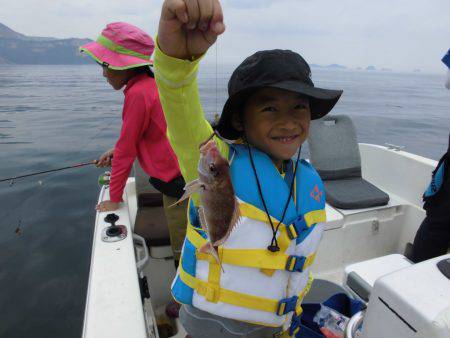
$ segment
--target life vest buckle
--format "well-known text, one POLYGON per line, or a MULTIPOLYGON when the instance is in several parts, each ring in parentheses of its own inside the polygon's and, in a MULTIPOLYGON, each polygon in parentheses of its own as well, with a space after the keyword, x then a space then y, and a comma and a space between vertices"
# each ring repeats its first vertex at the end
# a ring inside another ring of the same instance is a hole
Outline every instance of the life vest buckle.
POLYGON ((303 216, 301 214, 295 221, 288 226, 286 228, 288 237, 292 240, 293 240, 299 237, 301 232, 306 228, 307 228, 307 225, 303 216))
POLYGON ((286 262, 286 267, 284 268, 288 271, 293 272, 303 272, 303 269, 306 261, 306 257, 302 256, 296 256, 292 255, 290 256, 289 256, 286 262))
POLYGON ((281 299, 278 304, 276 313, 280 316, 284 315, 295 310, 297 305, 298 300, 298 296, 291 296, 293 297, 281 299))
POLYGON ((300 314, 294 314, 292 317, 291 323, 288 330, 289 330, 289 336, 294 337, 295 337, 300 330, 301 321, 301 317, 302 311, 300 311, 300 314))

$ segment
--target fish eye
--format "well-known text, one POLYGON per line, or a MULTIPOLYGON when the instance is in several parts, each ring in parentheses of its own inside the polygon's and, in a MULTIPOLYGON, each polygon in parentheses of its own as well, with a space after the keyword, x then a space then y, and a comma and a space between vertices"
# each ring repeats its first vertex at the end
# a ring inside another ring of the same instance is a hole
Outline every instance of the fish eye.
POLYGON ((212 163, 209 165, 209 169, 213 176, 216 177, 219 175, 219 172, 216 167, 214 163, 212 163))

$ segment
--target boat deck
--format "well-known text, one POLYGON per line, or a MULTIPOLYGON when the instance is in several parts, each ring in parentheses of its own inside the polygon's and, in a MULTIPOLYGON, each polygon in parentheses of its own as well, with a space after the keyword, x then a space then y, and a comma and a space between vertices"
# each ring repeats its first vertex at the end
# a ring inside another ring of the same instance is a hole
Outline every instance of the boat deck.
MULTIPOLYGON (((165 305, 171 300, 170 285, 175 273, 170 245, 161 242, 157 245, 150 245, 148 261, 142 272, 136 273, 136 261, 146 254, 141 245, 133 245, 132 233, 139 225, 134 223, 139 212, 138 207, 147 207, 161 210, 161 205, 155 204, 144 206, 138 195, 143 192, 151 194, 155 192, 141 190, 142 184, 147 185, 146 178, 138 177, 128 179, 125 193, 126 201, 121 209, 116 212, 120 218, 119 223, 125 225, 130 235, 124 241, 113 243, 102 242, 101 232, 108 226, 103 220, 107 213, 97 213, 88 295, 86 306, 83 337, 107 336, 111 338, 129 336, 134 338, 145 337, 159 337, 156 327, 169 323, 163 312, 165 305), (142 303, 139 283, 142 276, 147 278, 150 297, 142 303)), ((425 214, 421 206, 421 195, 437 162, 404 152, 373 145, 360 144, 363 177, 389 195, 391 201, 385 206, 354 210, 344 210, 335 208, 327 204, 326 208, 327 220, 323 236, 312 271, 316 278, 322 278, 339 284, 343 284, 344 268, 350 264, 395 253, 403 254, 408 243, 412 242, 415 234, 425 214)), ((159 216, 142 218, 158 224, 159 216)), ((108 198, 108 190, 103 188, 100 199, 108 198)), ((173 337, 184 337, 184 331, 178 325, 179 333, 173 337)), ((143 224, 144 228, 153 227, 143 224)))

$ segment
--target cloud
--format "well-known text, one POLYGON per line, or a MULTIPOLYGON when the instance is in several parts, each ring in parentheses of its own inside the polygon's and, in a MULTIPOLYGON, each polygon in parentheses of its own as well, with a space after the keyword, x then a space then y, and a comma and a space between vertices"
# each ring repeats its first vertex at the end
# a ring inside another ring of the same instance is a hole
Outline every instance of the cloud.
MULTIPOLYGON (((338 63, 353 67, 372 65, 400 70, 410 70, 421 68, 427 71, 441 72, 443 68, 439 60, 449 47, 450 25, 450 0, 380 0, 374 1, 336 0, 222 0, 227 28, 217 47, 219 61, 223 63, 238 63, 256 50, 274 48, 289 48, 300 52, 308 61, 321 64, 338 63)), ((0 0, 0 21, 23 33, 38 36, 73 37, 86 37, 95 38, 106 24, 113 21, 127 21, 140 27, 152 35, 156 33, 162 0, 136 0, 131 3, 124 0, 80 0, 76 1, 62 0, 22 0, 18 1, 0 0)), ((214 50, 206 59, 215 63, 214 50)))
POLYGON ((337 62, 353 67, 373 64, 379 67, 386 67, 401 70, 409 70, 420 68, 430 71, 441 71, 440 58, 448 47, 448 37, 450 33, 450 2, 442 0, 421 1, 401 0, 394 1, 382 0, 375 2, 362 2, 351 0, 342 0, 338 1, 282 1, 282 5, 272 3, 269 8, 262 7, 250 9, 235 8, 224 5, 228 30, 222 40, 222 50, 235 50, 234 58, 239 54, 247 55, 258 49, 279 48, 289 48, 302 52, 307 59, 312 62, 325 64, 337 62), (235 41, 246 41, 239 47, 235 41))

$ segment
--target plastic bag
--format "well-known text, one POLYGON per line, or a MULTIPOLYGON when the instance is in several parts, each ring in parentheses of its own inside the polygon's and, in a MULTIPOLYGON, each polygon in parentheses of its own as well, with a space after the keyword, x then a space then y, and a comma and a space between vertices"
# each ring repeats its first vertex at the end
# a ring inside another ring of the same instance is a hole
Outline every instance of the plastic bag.
POLYGON ((312 320, 319 326, 321 332, 325 337, 330 338, 343 338, 344 331, 350 319, 329 307, 321 304, 321 307, 312 320))

